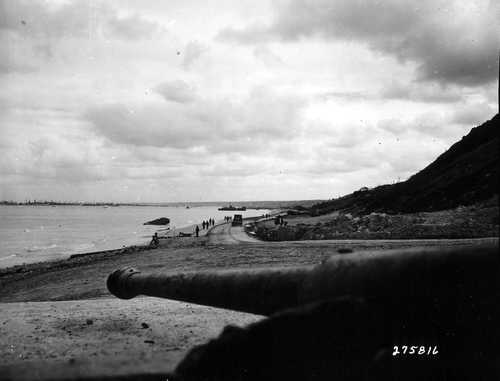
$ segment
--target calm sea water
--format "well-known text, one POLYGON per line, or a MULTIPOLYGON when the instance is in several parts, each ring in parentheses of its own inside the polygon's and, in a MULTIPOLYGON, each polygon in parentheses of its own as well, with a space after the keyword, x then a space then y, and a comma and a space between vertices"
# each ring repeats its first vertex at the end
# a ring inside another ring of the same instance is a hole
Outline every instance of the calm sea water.
MULTIPOLYGON (((218 220, 233 212, 219 211, 213 206, 203 206, 187 208, 183 207, 132 206, 106 207, 82 206, 9 206, 1 205, 0 210, 0 267, 6 267, 24 263, 29 263, 64 258, 72 254, 119 248, 130 245, 148 243, 153 233, 166 227, 143 225, 144 222, 161 217, 170 217, 170 228, 177 228, 194 224, 211 217, 218 220)), ((268 211, 262 210, 248 210, 240 213, 245 217, 258 216, 268 211)))

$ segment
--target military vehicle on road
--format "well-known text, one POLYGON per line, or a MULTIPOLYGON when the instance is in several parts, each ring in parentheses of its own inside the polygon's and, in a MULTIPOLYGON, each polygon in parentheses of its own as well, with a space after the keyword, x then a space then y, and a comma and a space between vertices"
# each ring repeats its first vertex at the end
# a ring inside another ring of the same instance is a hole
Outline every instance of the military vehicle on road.
POLYGON ((232 222, 232 226, 241 226, 242 224, 242 215, 240 214, 235 214, 233 217, 232 222))

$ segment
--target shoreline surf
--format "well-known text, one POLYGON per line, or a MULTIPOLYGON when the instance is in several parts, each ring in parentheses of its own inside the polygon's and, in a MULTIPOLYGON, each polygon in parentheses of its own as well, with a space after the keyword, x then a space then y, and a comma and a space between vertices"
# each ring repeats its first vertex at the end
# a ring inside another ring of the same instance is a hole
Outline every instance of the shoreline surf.
MULTIPOLYGON (((188 232, 197 224, 201 227, 201 222, 210 218, 220 220, 226 214, 218 211, 215 206, 201 206, 188 209, 177 207, 137 207, 129 206, 117 208, 108 208, 69 206, 38 206, 22 207, 1 205, 0 210, 2 217, 0 224, 0 269, 17 265, 62 259, 75 254, 121 249, 125 247, 148 244, 156 231, 161 236, 171 236, 173 232, 188 232), (146 221, 163 216, 168 217, 171 221, 169 226, 143 225, 146 221)), ((247 216, 256 216, 267 211, 252 209, 243 214, 247 216)))

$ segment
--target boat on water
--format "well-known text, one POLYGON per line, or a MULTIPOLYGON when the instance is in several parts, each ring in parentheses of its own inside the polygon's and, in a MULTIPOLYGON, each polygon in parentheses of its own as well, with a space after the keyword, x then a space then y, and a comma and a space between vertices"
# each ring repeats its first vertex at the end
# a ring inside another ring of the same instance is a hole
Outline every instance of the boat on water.
POLYGON ((221 207, 217 209, 220 211, 246 211, 246 207, 242 206, 243 207, 237 207, 230 205, 226 207, 221 207))

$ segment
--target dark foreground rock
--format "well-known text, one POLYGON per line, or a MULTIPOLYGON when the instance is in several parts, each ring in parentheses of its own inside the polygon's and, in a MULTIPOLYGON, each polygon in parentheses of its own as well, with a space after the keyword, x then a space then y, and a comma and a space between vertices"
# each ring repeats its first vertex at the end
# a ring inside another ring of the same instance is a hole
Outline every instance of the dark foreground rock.
POLYGON ((151 221, 145 222, 144 225, 166 225, 170 223, 170 219, 165 217, 162 217, 151 221))

